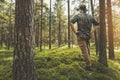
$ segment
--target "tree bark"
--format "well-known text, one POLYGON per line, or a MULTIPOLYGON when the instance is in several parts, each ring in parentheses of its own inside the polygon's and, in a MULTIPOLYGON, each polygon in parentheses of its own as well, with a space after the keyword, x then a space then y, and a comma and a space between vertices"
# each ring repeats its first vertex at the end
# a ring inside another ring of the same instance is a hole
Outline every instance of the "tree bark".
POLYGON ((59 21, 58 25, 59 23, 58 28, 58 47, 62 46, 61 45, 61 19, 59 14, 59 21))
POLYGON ((11 20, 12 14, 12 0, 11 0, 10 4, 9 13, 9 19, 8 32, 9 30, 8 37, 8 44, 7 47, 9 51, 11 45, 12 39, 12 24, 11 20))
POLYGON ((113 30, 112 17, 111 4, 111 0, 107 0, 107 7, 108 13, 107 11, 108 19, 108 40, 109 48, 108 46, 109 53, 109 57, 110 59, 114 59, 115 58, 114 53, 114 48, 113 41, 114 43, 113 36, 113 30))
POLYGON ((49 24, 49 49, 51 49, 51 0, 50 1, 50 11, 49 24))
POLYGON ((35 80, 34 63, 33 61, 34 57, 34 36, 33 31, 34 33, 33 29, 34 31, 33 27, 34 23, 34 14, 33 10, 34 6, 34 0, 16 0, 15 13, 15 26, 14 30, 15 30, 14 36, 15 41, 14 50, 13 67, 13 80, 35 80))
POLYGON ((106 48, 106 31, 105 18, 105 0, 99 0, 100 4, 100 43, 99 47, 100 45, 99 49, 100 47, 99 51, 100 49, 99 54, 99 62, 106 66, 108 66, 107 61, 106 48))
MULTIPOLYGON (((96 49, 96 55, 98 55, 98 50, 99 52, 98 45, 98 41, 97 32, 95 30, 94 34, 95 40, 96 47, 95 45, 96 49)), ((91 7, 92 15, 94 18, 94 9, 93 4, 93 0, 91 0, 91 7)))
POLYGON ((43 25, 43 17, 42 19, 43 13, 43 0, 41 0, 41 20, 40 33, 40 51, 42 51, 42 41, 43 43, 42 36, 42 31, 43 27, 42 29, 43 25))
POLYGON ((3 47, 3 33, 4 31, 3 26, 3 22, 1 20, 1 28, 2 26, 1 31, 1 47, 3 47))
POLYGON ((70 0, 68 0, 68 46, 70 49, 70 0))

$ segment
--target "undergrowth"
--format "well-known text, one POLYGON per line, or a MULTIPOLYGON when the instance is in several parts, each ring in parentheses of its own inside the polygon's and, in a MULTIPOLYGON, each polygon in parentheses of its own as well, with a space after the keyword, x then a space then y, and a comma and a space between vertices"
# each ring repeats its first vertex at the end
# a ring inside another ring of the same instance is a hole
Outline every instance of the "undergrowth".
MULTIPOLYGON (((84 60, 81 53, 79 48, 78 47, 70 48, 70 49, 65 46, 62 47, 58 49, 47 50, 43 50, 41 53, 37 47, 35 50, 35 54, 36 52, 34 63, 35 61, 35 69, 37 80, 120 80, 120 54, 118 53, 115 54, 116 56, 115 60, 108 60, 109 67, 106 67, 101 64, 98 62, 98 58, 95 54, 95 49, 91 49, 92 68, 92 70, 91 71, 87 71, 83 69, 84 65, 84 60)), ((12 64, 13 50, 0 49, 0 80, 12 80, 12 64)))

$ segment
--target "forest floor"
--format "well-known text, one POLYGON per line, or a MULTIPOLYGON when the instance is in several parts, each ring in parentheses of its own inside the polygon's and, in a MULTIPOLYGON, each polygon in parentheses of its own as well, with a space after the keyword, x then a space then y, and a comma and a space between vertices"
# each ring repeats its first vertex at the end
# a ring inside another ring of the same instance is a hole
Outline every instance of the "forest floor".
MULTIPOLYGON (((116 52, 115 55, 116 56, 115 60, 108 60, 109 67, 105 67, 101 64, 98 61, 98 56, 96 56, 95 52, 94 47, 91 47, 91 52, 92 66, 91 71, 86 70, 82 67, 84 67, 84 61, 81 53, 79 48, 77 47, 71 48, 67 48, 67 46, 63 46, 63 47, 56 49, 48 50, 44 50, 41 52, 40 53, 39 48, 35 48, 36 55, 35 56, 35 67, 37 80, 120 80, 120 53, 116 52)), ((12 62, 13 53, 13 49, 9 50, 7 50, 3 48, 1 48, 0 51, 0 80, 12 80, 12 68, 13 60, 12 62)))

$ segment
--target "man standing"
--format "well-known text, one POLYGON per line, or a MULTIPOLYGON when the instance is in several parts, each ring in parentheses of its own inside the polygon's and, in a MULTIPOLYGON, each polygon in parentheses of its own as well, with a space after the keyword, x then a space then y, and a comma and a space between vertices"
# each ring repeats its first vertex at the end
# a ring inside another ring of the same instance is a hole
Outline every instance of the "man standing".
POLYGON ((78 10, 81 12, 79 13, 72 18, 71 21, 70 25, 72 30, 77 36, 77 38, 78 44, 82 52, 82 54, 85 60, 85 64, 86 64, 84 68, 87 70, 90 70, 91 64, 90 56, 89 43, 90 38, 91 34, 92 33, 98 29, 100 27, 98 25, 100 24, 90 15, 86 13, 87 10, 85 5, 80 5, 78 10), (76 23, 77 21, 77 31, 75 31, 74 27, 74 23, 76 23), (94 27, 93 30, 91 30, 92 25, 93 23, 94 27))

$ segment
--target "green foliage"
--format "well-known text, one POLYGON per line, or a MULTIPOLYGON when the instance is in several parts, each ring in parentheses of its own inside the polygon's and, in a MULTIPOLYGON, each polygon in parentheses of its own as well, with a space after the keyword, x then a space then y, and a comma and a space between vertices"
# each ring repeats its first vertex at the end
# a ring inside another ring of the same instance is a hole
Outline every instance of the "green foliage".
MULTIPOLYGON (((37 54, 36 57, 35 64, 36 62, 36 70, 37 68, 36 72, 38 79, 39 80, 119 80, 119 75, 120 77, 119 72, 120 72, 118 68, 115 70, 114 71, 115 67, 112 66, 108 68, 103 66, 102 64, 98 63, 97 58, 94 54, 91 55, 92 59, 93 66, 92 67, 92 71, 87 71, 83 69, 84 63, 82 55, 81 56, 79 48, 73 48, 69 49, 64 47, 65 48, 63 48, 52 50, 43 51, 43 52, 37 54)), ((90 51, 93 53, 94 53, 94 50, 90 51)), ((111 61, 108 63, 113 64, 111 63, 112 61, 111 61)), ((117 61, 113 61, 114 62, 116 62, 117 61)), ((119 65, 120 65, 120 64, 116 64, 119 65)), ((115 63, 114 65, 116 65, 115 63)))
MULTIPOLYGON (((108 60, 109 65, 108 69, 107 67, 105 67, 97 61, 99 59, 95 56, 93 48, 91 51, 92 63, 92 71, 87 71, 83 69, 84 63, 84 61, 81 53, 78 47, 72 48, 66 48, 66 46, 64 46, 58 49, 47 50, 43 50, 41 53, 37 47, 35 50, 36 54, 35 59, 35 67, 37 80, 120 80, 120 64, 119 59, 120 54, 116 53, 117 56, 115 60, 108 60)), ((13 51, 11 50, 6 50, 2 48, 1 47, 0 54, 0 80, 12 80, 12 61, 13 51)))
POLYGON ((0 2, 4 2, 6 0, 0 0, 0 2))
POLYGON ((1 49, 0 50, 0 80, 12 80, 12 55, 13 51, 11 50, 6 50, 3 48, 1 49))

